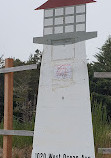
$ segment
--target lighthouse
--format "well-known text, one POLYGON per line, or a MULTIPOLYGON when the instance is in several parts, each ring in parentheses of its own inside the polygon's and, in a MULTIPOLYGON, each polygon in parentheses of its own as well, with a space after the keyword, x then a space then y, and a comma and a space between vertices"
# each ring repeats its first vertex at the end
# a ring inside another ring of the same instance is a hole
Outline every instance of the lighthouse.
POLYGON ((95 158, 94 145, 93 133, 92 122, 91 109, 89 87, 89 81, 88 76, 86 54, 85 41, 93 38, 97 37, 97 32, 86 32, 86 5, 89 3, 96 2, 93 0, 49 0, 35 10, 44 9, 44 24, 43 37, 34 37, 33 42, 36 43, 43 44, 44 49, 43 51, 41 67, 40 76, 38 97, 35 124, 33 142, 32 158, 95 158))

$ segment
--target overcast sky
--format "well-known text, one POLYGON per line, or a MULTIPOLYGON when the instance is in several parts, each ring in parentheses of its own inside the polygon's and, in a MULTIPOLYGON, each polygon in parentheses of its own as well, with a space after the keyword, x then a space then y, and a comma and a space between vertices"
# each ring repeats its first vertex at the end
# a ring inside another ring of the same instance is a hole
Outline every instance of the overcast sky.
MULTIPOLYGON (((42 36, 43 32, 43 11, 35 11, 33 10, 42 4, 47 1, 45 0, 1 0, 0 9, 0 57, 3 53, 5 58, 9 57, 13 57, 21 59, 23 61, 28 59, 29 55, 34 53, 37 48, 41 50, 43 49, 42 46, 43 45, 33 44, 33 37, 35 37, 42 36)), ((87 41, 86 46, 87 53, 87 57, 90 61, 94 60, 94 54, 98 52, 98 48, 100 48, 111 33, 111 0, 98 0, 97 3, 87 4, 87 31, 98 31, 98 37, 94 39, 87 41)))

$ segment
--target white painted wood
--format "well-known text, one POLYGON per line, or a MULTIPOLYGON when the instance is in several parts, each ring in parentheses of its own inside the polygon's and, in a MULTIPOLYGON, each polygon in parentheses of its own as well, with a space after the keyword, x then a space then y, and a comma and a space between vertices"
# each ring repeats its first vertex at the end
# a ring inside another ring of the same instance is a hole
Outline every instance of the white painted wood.
POLYGON ((53 28, 51 27, 49 28, 44 28, 44 35, 53 34, 53 28))
POLYGON ((54 28, 54 32, 55 34, 62 33, 63 33, 63 26, 58 26, 60 27, 56 27, 54 28))
POLYGON ((72 7, 66 7, 65 9, 65 13, 66 15, 70 14, 74 14, 74 6, 70 6, 72 7))
POLYGON ((94 77, 99 78, 111 78, 111 72, 94 72, 94 77))
POLYGON ((52 46, 51 53, 52 60, 65 60, 67 58, 68 59, 72 59, 73 58, 74 60, 75 54, 75 50, 74 52, 75 47, 74 43, 73 45, 66 45, 62 46, 64 45, 56 46, 52 46))
POLYGON ((98 153, 106 155, 104 154, 111 154, 111 148, 99 148, 98 151, 98 153))
POLYGON ((47 9, 49 10, 45 10, 45 17, 49 17, 53 16, 53 9, 47 9))
POLYGON ((58 16, 63 15, 63 8, 59 8, 55 9, 55 16, 58 16))
POLYGON ((19 136, 33 136, 34 135, 34 131, 18 130, 0 130, 0 135, 4 135, 2 136, 6 135, 19 136))
POLYGON ((74 23, 74 16, 66 16, 65 19, 65 24, 74 23))
POLYGON ((33 64, 31 65, 17 66, 18 67, 5 68, 0 69, 0 73, 3 73, 16 72, 28 70, 37 69, 37 64, 33 64))
POLYGON ((76 27, 76 31, 85 31, 85 24, 77 24, 76 27))
POLYGON ((59 46, 54 48, 53 46, 44 45, 44 49, 41 68, 39 90, 37 108, 36 115, 34 135, 33 144, 32 158, 38 158, 46 156, 46 158, 49 158, 49 155, 52 154, 57 158, 69 158, 66 156, 70 156, 78 158, 86 157, 89 158, 95 158, 94 151, 94 145, 92 125, 91 112, 90 98, 89 89, 89 84, 87 68, 87 63, 85 51, 85 42, 80 42, 75 44, 71 44, 69 52, 72 51, 69 60, 67 56, 68 48, 64 50, 64 45, 61 45, 59 51, 59 46), (60 54, 60 56, 56 57, 56 53, 60 54), (61 51, 65 51, 63 53, 61 56, 61 51), (74 58, 74 56, 72 52, 76 53, 74 58), (52 59, 52 54, 55 55, 52 59), (64 59, 62 56, 64 53, 64 59), (56 60, 52 60, 55 58, 56 60))
POLYGON ((58 25, 63 24, 63 17, 57 17, 59 18, 55 18, 55 25, 58 25))
POLYGON ((72 32, 61 34, 48 35, 43 37, 35 37, 33 38, 33 42, 36 43, 50 45, 62 45, 75 43, 90 39, 97 37, 97 32, 89 32, 81 31, 83 32, 78 31, 80 32, 72 32))
POLYGON ((85 12, 85 5, 78 5, 80 6, 76 6, 76 13, 81 13, 85 12))
POLYGON ((74 25, 67 25, 69 26, 65 26, 65 31, 66 33, 70 32, 74 32, 74 25))
POLYGON ((85 14, 81 14, 83 15, 76 15, 76 22, 85 22, 85 14))
POLYGON ((44 22, 44 26, 48 26, 53 25, 53 18, 47 18, 49 19, 45 19, 44 22))

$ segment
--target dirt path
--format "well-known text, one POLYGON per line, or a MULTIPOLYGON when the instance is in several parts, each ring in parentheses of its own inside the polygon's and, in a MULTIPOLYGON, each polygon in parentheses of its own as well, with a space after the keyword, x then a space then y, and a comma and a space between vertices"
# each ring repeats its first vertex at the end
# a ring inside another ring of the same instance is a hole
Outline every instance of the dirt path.
POLYGON ((0 147, 0 158, 2 158, 3 151, 0 147))
MULTIPOLYGON (((21 149, 15 148, 13 150, 13 154, 12 158, 31 158, 31 155, 32 147, 28 147, 26 148, 21 149)), ((3 158, 3 151, 0 147, 0 158, 3 158)))

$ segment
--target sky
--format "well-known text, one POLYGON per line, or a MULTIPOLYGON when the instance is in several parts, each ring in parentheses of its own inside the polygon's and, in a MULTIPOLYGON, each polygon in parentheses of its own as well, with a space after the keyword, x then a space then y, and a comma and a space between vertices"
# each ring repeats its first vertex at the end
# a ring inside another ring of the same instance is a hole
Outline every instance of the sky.
MULTIPOLYGON (((12 57, 18 58, 23 61, 29 60, 28 59, 30 55, 30 54, 34 54, 36 49, 43 50, 43 46, 42 45, 34 44, 33 41, 33 37, 38 37, 43 35, 43 10, 35 11, 36 10, 33 10, 42 4, 47 1, 45 0, 0 0, 1 4, 0 5, 0 57, 3 53, 5 59, 6 58, 12 57)), ((86 50, 87 58, 90 62, 95 60, 94 55, 99 52, 98 48, 102 48, 101 47, 107 39, 110 34, 111 36, 111 22, 110 18, 111 14, 111 0, 99 0, 95 3, 87 4, 87 31, 97 31, 98 33, 98 37, 87 41, 86 44, 86 50)))

